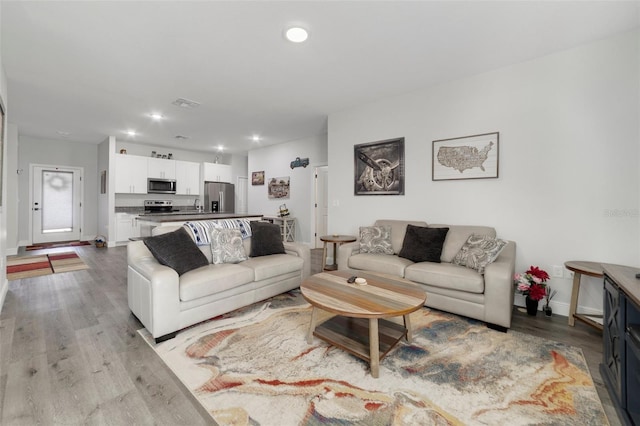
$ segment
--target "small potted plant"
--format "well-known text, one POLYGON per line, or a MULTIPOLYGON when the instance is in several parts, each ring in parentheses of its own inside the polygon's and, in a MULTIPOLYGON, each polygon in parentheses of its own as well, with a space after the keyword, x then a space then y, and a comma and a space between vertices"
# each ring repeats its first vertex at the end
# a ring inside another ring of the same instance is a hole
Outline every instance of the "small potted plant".
POLYGON ((545 295, 546 300, 544 305, 543 310, 546 316, 551 316, 552 314, 552 309, 550 305, 550 302, 552 298, 556 295, 557 291, 558 290, 552 290, 551 287, 547 287, 546 296, 545 295))

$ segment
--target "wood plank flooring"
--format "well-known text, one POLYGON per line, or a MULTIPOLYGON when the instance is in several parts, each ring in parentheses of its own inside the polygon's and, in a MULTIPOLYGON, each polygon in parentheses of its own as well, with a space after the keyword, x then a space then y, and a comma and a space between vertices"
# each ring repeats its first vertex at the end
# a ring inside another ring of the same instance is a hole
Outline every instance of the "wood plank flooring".
MULTIPOLYGON (((165 425, 196 425, 213 423, 191 394, 175 377, 136 332, 142 326, 128 310, 126 280, 126 247, 99 249, 92 246, 74 247, 91 269, 11 281, 0 317, 0 425, 60 424, 165 425)), ((532 318, 514 308, 513 330, 567 343, 582 348, 611 424, 620 425, 597 368, 601 358, 601 333, 583 324, 568 328, 566 317, 546 317, 541 313, 532 318)), ((312 273, 320 272, 322 249, 316 249, 312 255, 312 273)), ((31 253, 51 253, 62 249, 49 249, 31 253)))

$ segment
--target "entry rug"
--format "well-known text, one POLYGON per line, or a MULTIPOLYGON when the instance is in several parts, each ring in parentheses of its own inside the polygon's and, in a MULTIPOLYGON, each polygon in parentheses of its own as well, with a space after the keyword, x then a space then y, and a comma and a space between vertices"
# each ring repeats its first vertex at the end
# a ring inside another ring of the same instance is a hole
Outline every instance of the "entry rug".
POLYGON ((82 246, 91 245, 91 243, 87 241, 68 241, 70 242, 46 243, 41 243, 33 245, 27 246, 25 248, 26 251, 30 251, 43 249, 56 248, 69 247, 82 246))
POLYGON ((413 343, 402 343, 380 362, 380 378, 371 377, 368 364, 315 338, 310 346, 306 341, 311 309, 298 292, 290 292, 184 330, 175 338, 156 345, 144 328, 139 332, 220 425, 520 425, 543 424, 572 425, 604 425, 608 423, 581 350, 574 347, 512 331, 503 333, 488 329, 484 324, 426 308, 411 314, 414 333, 413 343))
POLYGON ((52 253, 47 255, 33 256, 7 257, 7 279, 12 280, 35 277, 45 275, 56 273, 67 272, 89 268, 79 256, 74 252, 67 252, 63 253, 52 253))

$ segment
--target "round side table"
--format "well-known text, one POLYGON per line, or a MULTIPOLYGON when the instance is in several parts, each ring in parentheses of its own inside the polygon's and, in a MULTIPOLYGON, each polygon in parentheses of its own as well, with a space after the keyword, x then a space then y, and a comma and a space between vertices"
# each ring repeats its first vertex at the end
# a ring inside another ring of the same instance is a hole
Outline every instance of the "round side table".
POLYGON ((323 253, 322 266, 322 270, 326 270, 333 271, 338 269, 337 261, 337 254, 338 246, 344 243, 353 242, 357 240, 357 236, 345 235, 339 235, 328 235, 320 237, 320 240, 324 242, 323 253), (327 243, 333 243, 333 264, 329 265, 326 264, 327 247, 327 243))
POLYGON ((580 287, 581 277, 583 274, 589 276, 600 278, 604 277, 602 263, 585 261, 568 261, 564 263, 566 268, 574 272, 570 309, 568 319, 568 324, 573 327, 575 323, 575 318, 602 331, 603 327, 602 324, 592 318, 602 318, 598 315, 586 315, 577 313, 577 306, 580 287))

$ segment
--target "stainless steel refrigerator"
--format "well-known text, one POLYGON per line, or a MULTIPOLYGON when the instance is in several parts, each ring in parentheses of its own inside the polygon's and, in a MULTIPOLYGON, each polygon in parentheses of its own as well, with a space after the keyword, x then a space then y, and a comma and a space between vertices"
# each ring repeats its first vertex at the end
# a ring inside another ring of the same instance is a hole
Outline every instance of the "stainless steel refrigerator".
POLYGON ((235 202, 234 185, 230 183, 205 181, 204 186, 204 207, 207 211, 215 213, 235 213, 235 202))

